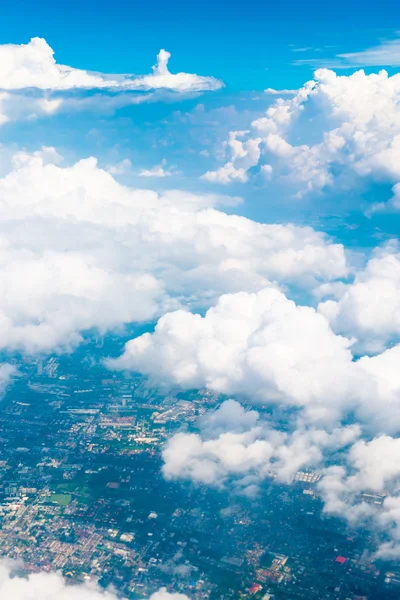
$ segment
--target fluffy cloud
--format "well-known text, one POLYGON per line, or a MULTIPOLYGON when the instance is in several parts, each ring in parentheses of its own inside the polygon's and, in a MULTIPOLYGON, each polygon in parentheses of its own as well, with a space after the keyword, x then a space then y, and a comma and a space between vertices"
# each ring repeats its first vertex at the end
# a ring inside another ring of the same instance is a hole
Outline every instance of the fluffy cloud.
POLYGON ((143 373, 160 385, 189 389, 205 386, 217 392, 247 397, 254 402, 301 407, 308 420, 329 422, 355 410, 372 427, 384 426, 395 428, 400 426, 400 381, 396 365, 400 352, 400 346, 396 346, 375 357, 364 357, 355 361, 350 349, 352 341, 333 333, 325 317, 310 307, 297 305, 277 289, 268 288, 252 294, 242 292, 221 297, 215 307, 209 309, 204 317, 181 310, 164 315, 158 322, 153 334, 147 333, 127 343, 121 357, 109 363, 112 368, 130 369, 143 373))
POLYGON ((157 57, 157 62, 150 75, 136 77, 132 75, 109 75, 91 72, 63 65, 57 64, 54 58, 54 52, 43 38, 32 38, 28 44, 17 45, 13 44, 0 45, 0 88, 4 90, 20 90, 28 88, 36 88, 44 90, 66 90, 78 88, 93 89, 142 90, 161 89, 168 89, 180 92, 213 90, 221 88, 223 84, 212 77, 206 77, 185 73, 171 74, 168 69, 168 62, 171 54, 162 49, 157 57))
MULTIPOLYGON (((329 319, 333 328, 338 331, 347 335, 355 336, 360 342, 360 346, 372 352, 380 351, 387 343, 400 340, 400 254, 396 243, 377 249, 365 268, 357 273, 353 282, 339 290, 339 299, 333 300, 327 300, 319 304, 319 311, 329 319)), ((331 292, 328 284, 327 292, 331 292)))
POLYGON ((232 133, 226 147, 229 160, 223 167, 204 176, 209 180, 227 183, 232 180, 247 181, 250 168, 257 171, 268 166, 267 175, 283 181, 298 195, 320 191, 334 184, 347 188, 358 178, 370 178, 395 184, 400 178, 400 75, 389 76, 385 71, 369 75, 359 71, 349 76, 339 76, 327 69, 321 69, 315 72, 315 79, 306 83, 291 100, 278 99, 266 112, 264 116, 252 122, 250 131, 232 133), (235 175, 240 170, 240 177, 235 175))
POLYGON ((354 441, 360 435, 360 429, 356 426, 337 428, 330 431, 312 428, 299 428, 289 433, 280 431, 261 421, 256 411, 245 411, 239 403, 227 400, 216 412, 208 414, 207 421, 200 422, 201 433, 178 433, 168 441, 163 451, 163 473, 166 478, 181 478, 211 485, 221 485, 229 478, 234 479, 237 487, 246 493, 252 493, 256 490, 258 482, 269 475, 281 481, 290 482, 298 469, 317 465, 322 461, 324 452, 344 447, 354 441), (214 429, 218 422, 218 430, 214 429))
POLYGON ((225 150, 231 155, 231 160, 218 170, 206 172, 202 178, 210 182, 215 182, 225 184, 235 181, 244 183, 248 180, 248 169, 257 164, 260 158, 261 153, 260 148, 261 138, 250 139, 243 141, 237 138, 248 134, 250 132, 244 131, 236 131, 230 133, 229 140, 224 146, 225 150))
MULTIPOLYGON (((72 585, 67 584, 66 580, 58 573, 37 573, 31 574, 25 577, 18 574, 18 564, 3 559, 0 563, 0 598, 3 600, 51 600, 117 600, 117 595, 110 591, 103 591, 98 587, 90 584, 72 585)), ((152 595, 149 600, 188 600, 187 595, 176 593, 170 593, 164 588, 162 588, 152 595)))
POLYGON ((168 68, 170 54, 162 49, 157 57, 157 63, 153 66, 151 74, 142 76, 126 75, 112 75, 92 72, 58 64, 54 58, 54 52, 43 38, 32 38, 28 44, 5 44, 0 46, 0 124, 14 120, 47 116, 61 110, 91 109, 100 104, 103 110, 144 101, 153 95, 153 91, 162 90, 183 94, 216 90, 222 87, 223 83, 215 78, 186 73, 171 74, 168 68), (113 93, 113 97, 105 97, 100 101, 86 96, 76 97, 76 91, 84 92, 89 90, 100 90, 113 93), (142 92, 132 97, 131 92, 142 92), (74 91, 75 97, 67 93, 74 91), (114 97, 117 92, 120 97, 114 97))
POLYGON ((13 158, 14 169, 0 180, 0 347, 26 350, 32 352, 72 346, 79 342, 82 331, 94 328, 104 331, 132 321, 147 321, 177 306, 207 306, 221 293, 245 288, 258 290, 273 281, 288 283, 292 282, 313 287, 317 281, 331 280, 346 274, 348 269, 343 247, 310 228, 290 225, 263 225, 244 218, 226 214, 210 207, 217 203, 235 204, 239 199, 210 194, 200 195, 174 190, 159 194, 151 190, 139 190, 122 186, 108 173, 97 166, 95 158, 83 160, 70 167, 58 166, 62 158, 51 147, 31 154, 19 151, 13 158))
POLYGON ((206 289, 206 303, 215 293, 248 287, 258 288, 267 283, 268 277, 284 281, 305 278, 334 278, 345 273, 347 268, 342 246, 331 244, 323 236, 309 228, 260 224, 203 207, 227 199, 210 195, 200 196, 172 190, 161 196, 150 190, 134 190, 120 185, 106 172, 98 168, 94 159, 83 160, 70 167, 62 168, 48 161, 59 161, 60 157, 50 148, 31 155, 20 152, 14 158, 14 170, 0 180, 0 270, 2 274, 0 294, 0 324, 3 347, 24 348, 31 351, 75 344, 82 330, 98 327, 104 330, 130 321, 151 319, 168 306, 168 297, 177 296, 196 302, 206 289))

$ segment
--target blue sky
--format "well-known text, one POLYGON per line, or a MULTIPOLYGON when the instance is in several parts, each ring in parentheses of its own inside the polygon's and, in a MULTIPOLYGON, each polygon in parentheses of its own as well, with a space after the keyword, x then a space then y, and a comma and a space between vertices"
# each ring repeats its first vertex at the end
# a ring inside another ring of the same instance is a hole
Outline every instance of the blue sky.
MULTIPOLYGON (((136 168, 150 168, 164 160, 174 167, 175 177, 162 180, 140 180, 141 186, 172 187, 209 191, 213 187, 201 180, 201 174, 209 169, 219 148, 231 131, 245 129, 275 101, 277 97, 262 95, 266 88, 297 89, 311 78, 315 68, 337 62, 339 54, 360 52, 396 38, 396 16, 400 17, 400 8, 396 2, 384 2, 385 10, 373 11, 374 2, 364 3, 361 11, 358 3, 339 1, 333 6, 314 1, 281 3, 254 1, 246 3, 218 3, 156 2, 148 3, 117 0, 110 11, 110 2, 96 1, 59 3, 18 1, 1 7, 0 43, 27 43, 32 36, 43 37, 55 51, 56 62, 79 68, 109 73, 148 73, 161 47, 171 51, 170 70, 213 76, 223 81, 226 87, 218 91, 123 107, 116 111, 81 111, 22 123, 10 123, 3 127, 2 139, 5 144, 16 144, 32 150, 42 145, 55 146, 69 161, 94 154, 103 166, 128 158, 136 168)), ((287 202, 283 191, 251 180, 245 185, 232 184, 222 192, 242 196, 246 202, 234 211, 262 221, 287 220, 318 225, 352 244, 374 244, 376 231, 391 234, 397 229, 397 219, 378 214, 373 224, 352 203, 358 204, 359 195, 372 193, 371 189, 348 192, 345 203, 334 200, 335 210, 332 209, 332 194, 316 205, 312 197, 297 203, 287 202), (344 217, 357 220, 359 237, 337 225, 344 217)), ((373 191, 376 197, 387 194, 391 187, 377 185, 373 191)), ((349 74, 360 67, 342 64, 341 74, 349 74)), ((365 64, 367 73, 379 70, 380 66, 365 64)), ((396 67, 388 63, 389 74, 396 72, 396 67)), ((123 181, 138 183, 131 178, 123 181)))
POLYGON ((400 20, 400 8, 394 0, 386 0, 379 11, 372 10, 377 3, 370 1, 360 3, 341 0, 333 4, 316 1, 279 3, 256 0, 229 3, 206 0, 200 3, 174 1, 165 3, 158 0, 150 3, 127 0, 117 0, 111 4, 103 0, 97 1, 58 3, 43 1, 18 0, 12 3, 3 3, 1 10, 0 42, 26 43, 33 35, 44 37, 56 51, 58 62, 84 68, 108 72, 145 72, 160 47, 166 47, 173 55, 172 65, 185 71, 211 73, 223 79, 232 91, 260 89, 267 87, 286 87, 299 86, 312 72, 311 68, 291 65, 296 59, 313 57, 317 53, 330 58, 334 53, 359 51, 375 44, 381 38, 392 38, 396 28, 396 19, 400 20), (304 52, 292 52, 302 48, 316 49, 304 52))

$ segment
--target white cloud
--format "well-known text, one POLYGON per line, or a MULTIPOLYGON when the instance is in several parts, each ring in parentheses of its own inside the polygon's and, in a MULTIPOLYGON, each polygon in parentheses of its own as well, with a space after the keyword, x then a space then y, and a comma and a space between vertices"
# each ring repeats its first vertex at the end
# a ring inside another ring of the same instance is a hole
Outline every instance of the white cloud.
POLYGON ((246 141, 241 141, 239 138, 249 133, 246 131, 236 131, 230 133, 229 139, 225 146, 225 151, 230 154, 231 160, 218 170, 206 172, 202 177, 207 181, 227 184, 236 181, 244 183, 248 180, 248 169, 257 164, 260 158, 260 148, 261 138, 249 139, 246 141))
POLYGON ((168 69, 168 62, 171 56, 169 52, 161 50, 157 57, 157 62, 153 69, 152 75, 142 76, 138 78, 134 78, 127 84, 132 89, 168 89, 179 92, 198 92, 212 90, 217 90, 223 87, 223 82, 212 77, 207 77, 184 73, 171 74, 168 69))
POLYGON ((347 53, 338 54, 338 58, 342 59, 346 66, 400 66, 400 39, 395 39, 393 40, 386 40, 378 45, 359 52, 347 53))
POLYGON ((393 67, 400 66, 400 38, 388 40, 382 40, 378 45, 356 52, 341 53, 336 55, 333 59, 317 57, 309 59, 298 60, 295 64, 302 65, 307 64, 317 66, 337 68, 388 66, 393 67))
POLYGON ((254 410, 246 410, 241 404, 234 400, 230 399, 223 402, 216 411, 207 412, 199 418, 198 422, 201 428, 209 435, 215 436, 228 431, 238 433, 244 432, 256 425, 259 418, 259 413, 254 410))
POLYGON ((400 378, 396 366, 400 352, 400 346, 396 346, 375 357, 363 357, 355 362, 350 349, 352 340, 334 334, 325 318, 311 307, 298 306, 276 289, 268 288, 252 294, 244 292, 222 296, 215 307, 209 309, 204 317, 181 310, 167 314, 159 319, 153 334, 145 334, 128 342, 121 357, 109 363, 112 368, 129 369, 143 373, 159 385, 187 389, 207 387, 215 392, 246 397, 253 402, 302 407, 302 418, 310 422, 332 422, 354 411, 372 429, 378 430, 382 427, 392 431, 400 427, 400 378))
MULTIPOLYGON (((34 573, 24 576, 18 574, 18 564, 3 559, 0 563, 0 600, 117 600, 117 595, 110 591, 105 591, 96 586, 89 583, 83 584, 67 584, 66 580, 58 573, 34 573)), ((151 595, 150 600, 189 600, 186 595, 177 593, 168 593, 165 588, 161 588, 160 590, 151 595)))
POLYGON ((170 438, 163 451, 163 473, 166 478, 181 478, 211 485, 219 486, 233 479, 237 487, 246 493, 249 482, 252 492, 262 479, 272 476, 283 482, 290 482, 299 469, 319 465, 323 459, 324 453, 347 446, 360 436, 360 430, 358 426, 336 428, 331 431, 302 427, 289 433, 280 431, 261 421, 256 411, 245 412, 239 402, 227 401, 216 411, 207 415, 207 419, 200 422, 201 429, 200 433, 179 433, 170 438), (239 420, 240 415, 244 420, 239 420))
POLYGON ((170 593, 165 589, 167 588, 161 588, 161 589, 153 594, 152 595, 149 600, 188 600, 188 596, 184 594, 176 593, 170 593))
POLYGON ((387 435, 381 435, 368 441, 358 439, 343 458, 344 464, 331 466, 325 469, 323 477, 318 486, 325 504, 324 511, 339 516, 348 520, 353 525, 363 525, 367 523, 380 535, 381 541, 376 555, 386 558, 398 558, 400 554, 400 498, 399 494, 400 486, 400 439, 391 437, 387 435), (381 502, 370 496, 376 494, 382 495, 381 502))
POLYGON ((130 160, 128 159, 124 159, 119 162, 119 163, 112 165, 110 165, 107 169, 108 172, 112 175, 123 175, 130 172, 132 168, 132 164, 130 160))
POLYGON ((376 251, 363 270, 356 273, 354 281, 349 285, 340 287, 340 298, 333 300, 327 300, 319 305, 318 310, 329 319, 333 328, 339 332, 356 337, 360 342, 359 346, 373 352, 380 351, 386 344, 400 339, 400 255, 396 244, 390 244, 376 251))
POLYGON ((111 75, 91 72, 63 65, 57 64, 54 58, 54 52, 43 38, 33 38, 29 43, 20 45, 10 44, 0 45, 0 89, 7 90, 22 90, 28 88, 36 88, 44 90, 66 90, 78 88, 91 89, 136 90, 168 89, 179 92, 194 92, 219 89, 224 84, 212 77, 206 77, 185 73, 171 74, 168 69, 168 61, 171 54, 162 49, 157 57, 157 62, 150 75, 136 77, 132 75, 111 75))
POLYGON ((95 158, 83 160, 69 167, 59 166, 62 157, 51 147, 31 154, 21 151, 13 157, 14 169, 0 180, 0 348, 17 348, 33 352, 73 346, 79 343, 82 332, 95 327, 103 331, 134 321, 146 321, 178 306, 208 306, 220 293, 242 289, 260 289, 272 281, 297 282, 311 288, 318 282, 339 278, 348 271, 343 246, 331 243, 324 235, 311 229, 286 225, 262 225, 241 217, 226 214, 210 207, 218 203, 236 204, 240 199, 213 194, 195 194, 172 189, 161 194, 148 190, 138 190, 121 185, 110 174, 98 167, 95 158))
POLYGON ((14 365, 7 363, 0 363, 0 395, 6 389, 14 375, 17 375, 17 369, 14 365))
POLYGON ((395 185, 400 179, 400 73, 389 77, 385 71, 369 75, 360 70, 349 76, 339 76, 327 69, 318 69, 314 78, 298 90, 292 99, 279 99, 266 111, 265 115, 253 121, 248 132, 232 132, 225 146, 228 157, 226 164, 215 171, 206 173, 204 178, 226 183, 234 179, 244 182, 248 180, 252 169, 256 173, 267 165, 269 177, 286 184, 294 195, 300 196, 312 192, 318 193, 336 184, 336 189, 345 189, 364 179, 371 179, 395 185))
POLYGON ((370 439, 360 439, 361 429, 358 425, 351 425, 320 429, 300 423, 296 428, 282 431, 262 420, 256 411, 247 411, 237 402, 230 400, 225 402, 215 411, 207 414, 200 420, 198 433, 177 433, 169 439, 163 450, 163 474, 168 479, 187 479, 197 483, 219 487, 229 485, 232 490, 239 494, 253 495, 259 492, 260 483, 267 478, 273 478, 284 483, 290 483, 297 471, 309 468, 317 469, 322 477, 318 485, 318 490, 324 503, 324 511, 347 520, 353 526, 368 526, 376 533, 377 556, 391 559, 400 557, 400 438, 382 434, 370 439))
POLYGON ((139 176, 149 178, 153 177, 160 178, 168 177, 174 174, 170 168, 166 168, 167 162, 164 158, 160 164, 153 167, 149 169, 143 169, 139 171, 139 176))
POLYGON ((298 90, 296 89, 280 89, 268 88, 264 90, 264 93, 268 95, 293 95, 297 94, 298 90))
POLYGON ((377 202, 372 204, 370 208, 366 212, 367 216, 371 216, 375 213, 383 212, 385 211, 392 212, 396 212, 400 210, 400 183, 396 183, 392 188, 393 194, 388 201, 384 202, 377 202))
POLYGON ((0 44, 0 124, 21 119, 32 119, 51 115, 62 110, 99 110, 108 111, 124 105, 134 104, 154 98, 154 91, 166 91, 176 94, 185 94, 216 90, 223 88, 223 83, 213 77, 206 77, 188 73, 171 74, 168 68, 169 53, 162 49, 157 57, 157 62, 150 75, 136 76, 129 74, 120 75, 97 73, 58 64, 54 58, 54 52, 44 39, 35 37, 27 44, 0 44), (79 97, 71 97, 68 92, 82 92, 97 90, 96 98, 83 95, 79 97), (98 91, 113 92, 113 97, 104 96, 99 98, 98 91), (132 92, 141 92, 141 94, 132 96, 132 92))
POLYGON ((248 176, 246 171, 243 167, 239 168, 235 167, 232 161, 230 161, 220 168, 215 171, 207 171, 202 177, 203 179, 208 181, 214 183, 228 184, 234 181, 237 181, 241 183, 244 183, 248 181, 248 176))
POLYGON ((349 391, 348 382, 351 366, 350 341, 333 334, 324 318, 309 307, 299 307, 274 288, 267 288, 255 294, 241 293, 222 296, 215 307, 211 308, 204 317, 181 311, 166 314, 159 321, 153 334, 146 334, 127 343, 123 356, 114 365, 123 368, 131 368, 166 382, 186 388, 197 388, 206 386, 220 393, 243 394, 265 402, 288 402, 295 405, 318 404, 324 397, 329 396, 332 407, 349 391))
POLYGON ((50 116, 54 114, 64 106, 64 101, 60 98, 49 99, 28 94, 19 94, 0 91, 0 125, 13 121, 23 120, 21 119, 30 120, 50 116))

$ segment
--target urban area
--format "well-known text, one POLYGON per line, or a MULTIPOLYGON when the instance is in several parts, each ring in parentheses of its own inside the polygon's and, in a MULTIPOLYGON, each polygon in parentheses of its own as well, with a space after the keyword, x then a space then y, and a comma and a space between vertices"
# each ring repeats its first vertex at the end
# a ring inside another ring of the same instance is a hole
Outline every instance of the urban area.
POLYGON ((70 582, 93 581, 105 588, 111 585, 125 599, 147 598, 162 585, 170 591, 185 593, 194 600, 251 598, 269 600, 394 600, 400 598, 400 568, 372 559, 370 532, 349 529, 342 521, 324 515, 316 484, 319 478, 318 471, 298 471, 291 485, 280 485, 271 478, 263 484, 262 493, 256 498, 247 498, 222 490, 180 481, 166 481, 162 475, 161 450, 167 438, 181 428, 194 427, 200 414, 218 406, 219 397, 204 390, 164 396, 150 387, 142 377, 109 372, 98 358, 114 340, 98 338, 89 341, 70 356, 54 356, 43 359, 13 359, 19 370, 14 382, 4 394, 0 416, 0 556, 20 560, 21 570, 28 572, 59 570, 70 582))

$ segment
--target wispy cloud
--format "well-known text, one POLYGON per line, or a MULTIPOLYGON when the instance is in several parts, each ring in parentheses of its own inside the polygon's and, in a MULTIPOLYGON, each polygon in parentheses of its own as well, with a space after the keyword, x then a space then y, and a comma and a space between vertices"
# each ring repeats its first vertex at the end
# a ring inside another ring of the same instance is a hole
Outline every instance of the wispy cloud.
POLYGON ((366 67, 371 66, 400 66, 400 37, 389 40, 383 40, 377 45, 358 52, 343 53, 337 54, 332 58, 317 58, 303 59, 295 61, 295 65, 307 65, 319 67, 338 68, 366 67))

